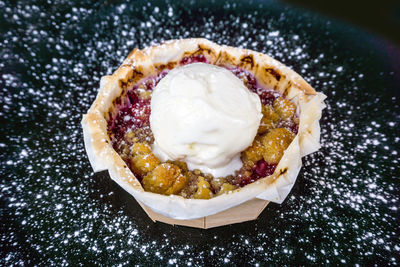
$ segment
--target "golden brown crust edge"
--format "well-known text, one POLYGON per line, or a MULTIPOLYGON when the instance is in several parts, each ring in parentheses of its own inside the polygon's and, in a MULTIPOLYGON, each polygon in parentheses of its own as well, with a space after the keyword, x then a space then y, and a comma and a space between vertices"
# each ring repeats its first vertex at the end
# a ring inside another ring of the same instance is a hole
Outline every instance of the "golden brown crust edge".
POLYGON ((226 46, 220 46, 205 39, 198 38, 168 41, 158 46, 149 47, 142 50, 134 49, 125 60, 118 70, 111 76, 106 76, 101 79, 100 90, 95 101, 82 121, 86 150, 94 171, 108 170, 112 179, 114 180, 137 199, 157 212, 166 216, 178 219, 192 219, 207 216, 240 204, 255 197, 281 203, 289 192, 295 181, 301 166, 301 157, 313 152, 319 148, 319 121, 324 104, 325 95, 317 92, 298 74, 271 57, 254 51, 226 46), (218 65, 237 66, 250 70, 264 86, 278 91, 295 103, 299 109, 300 117, 299 133, 287 149, 274 174, 238 190, 231 194, 227 194, 208 200, 200 200, 184 199, 178 196, 165 196, 144 191, 139 182, 116 152, 112 147, 107 132, 107 125, 108 113, 112 108, 114 100, 131 86, 142 78, 150 75, 154 75, 166 68, 173 68, 184 56, 196 54, 204 54, 210 62, 218 65))

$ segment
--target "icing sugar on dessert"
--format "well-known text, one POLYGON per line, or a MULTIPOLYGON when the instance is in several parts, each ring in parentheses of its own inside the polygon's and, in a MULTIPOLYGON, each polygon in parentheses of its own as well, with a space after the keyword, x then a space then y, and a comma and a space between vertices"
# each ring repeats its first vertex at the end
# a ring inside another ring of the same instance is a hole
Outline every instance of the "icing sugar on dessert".
POLYGON ((170 160, 178 160, 185 161, 190 169, 198 169, 205 173, 211 174, 215 177, 230 175, 243 166, 239 153, 251 145, 257 133, 262 116, 260 99, 258 95, 249 91, 242 81, 227 69, 204 63, 196 63, 173 69, 158 83, 153 92, 151 100, 150 126, 154 136, 153 153, 163 161, 170 160))

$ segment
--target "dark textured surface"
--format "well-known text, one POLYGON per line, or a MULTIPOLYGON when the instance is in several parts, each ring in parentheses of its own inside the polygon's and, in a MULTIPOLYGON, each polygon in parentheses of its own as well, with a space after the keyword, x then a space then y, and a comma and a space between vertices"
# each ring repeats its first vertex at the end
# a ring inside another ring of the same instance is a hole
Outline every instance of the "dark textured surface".
POLYGON ((399 32, 400 24, 400 1, 392 0, 369 1, 357 0, 348 1, 348 0, 323 1, 315 0, 277 0, 279 1, 292 4, 300 7, 305 8, 343 20, 355 25, 358 25, 367 30, 379 35, 396 43, 398 48, 400 48, 400 36, 399 32))
POLYGON ((107 265, 142 264, 158 265, 245 264, 364 264, 398 265, 400 260, 399 191, 399 101, 400 93, 399 52, 388 44, 358 30, 320 16, 277 4, 266 3, 210 3, 194 4, 190 2, 177 3, 113 1, 56 1, 51 4, 44 1, 0 2, 0 122, 1 126, 0 137, 0 215, 0 265, 78 265, 90 263, 107 265), (130 50, 173 38, 204 36, 218 43, 249 48, 267 53, 295 69, 318 90, 329 96, 322 121, 322 150, 306 158, 295 187, 282 205, 270 204, 256 221, 207 230, 203 230, 152 223, 132 197, 110 180, 107 173, 93 174, 84 151, 80 119, 95 98, 100 77, 115 70, 130 50))

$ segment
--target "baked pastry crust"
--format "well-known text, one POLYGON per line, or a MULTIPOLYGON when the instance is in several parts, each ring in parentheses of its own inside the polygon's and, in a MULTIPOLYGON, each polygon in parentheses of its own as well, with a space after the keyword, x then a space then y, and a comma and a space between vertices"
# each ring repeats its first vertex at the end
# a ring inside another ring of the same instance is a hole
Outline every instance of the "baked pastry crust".
POLYGON ((96 99, 82 120, 85 146, 89 160, 95 172, 108 170, 111 178, 139 201, 158 213, 172 218, 185 220, 199 218, 217 213, 238 205, 254 198, 258 198, 280 203, 286 198, 294 184, 301 167, 301 158, 320 149, 320 130, 319 121, 326 96, 315 91, 301 76, 278 61, 264 54, 250 50, 218 45, 205 39, 197 38, 193 39, 172 40, 141 50, 135 49, 130 53, 123 63, 112 75, 102 77, 100 83, 100 89, 96 99), (262 86, 279 92, 286 98, 296 104, 299 117, 299 126, 298 133, 285 152, 273 174, 237 189, 228 194, 223 194, 207 200, 199 199, 188 199, 175 195, 168 196, 144 191, 140 183, 119 155, 113 148, 107 132, 107 121, 116 110, 115 100, 143 78, 156 75, 166 68, 170 69, 176 66, 184 57, 200 55, 205 56, 210 63, 222 66, 243 68, 251 72, 262 86))

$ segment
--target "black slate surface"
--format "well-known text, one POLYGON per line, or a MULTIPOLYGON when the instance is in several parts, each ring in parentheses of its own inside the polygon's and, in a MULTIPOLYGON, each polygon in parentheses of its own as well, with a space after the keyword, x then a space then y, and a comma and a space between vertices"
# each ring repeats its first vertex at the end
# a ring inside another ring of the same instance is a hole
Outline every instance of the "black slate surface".
POLYGON ((399 189, 400 53, 393 46, 363 31, 319 15, 268 1, 254 2, 202 2, 76 1, 0 1, 0 208, 0 266, 29 265, 164 265, 264 265, 268 264, 331 265, 400 265, 399 189), (282 205, 270 204, 256 221, 207 230, 171 226, 151 221, 132 197, 113 182, 105 172, 93 175, 84 149, 80 120, 96 96, 100 77, 115 70, 132 48, 144 47, 164 40, 188 37, 205 37, 218 43, 248 48, 267 53, 296 70, 319 91, 328 95, 322 121, 322 150, 304 158, 304 166, 291 193, 282 205))

